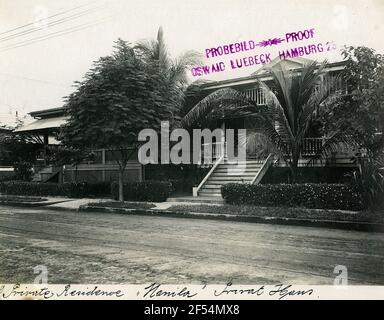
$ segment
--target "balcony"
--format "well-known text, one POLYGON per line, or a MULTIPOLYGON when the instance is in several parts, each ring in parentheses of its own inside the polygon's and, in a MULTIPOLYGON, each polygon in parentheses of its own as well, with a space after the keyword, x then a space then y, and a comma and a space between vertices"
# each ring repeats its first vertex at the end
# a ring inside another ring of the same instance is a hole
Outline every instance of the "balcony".
POLYGON ((245 95, 250 99, 257 102, 255 103, 258 105, 265 105, 266 103, 266 98, 263 89, 259 88, 250 88, 244 90, 245 95))
POLYGON ((310 156, 314 156, 319 154, 324 144, 325 140, 325 138, 324 137, 320 137, 318 138, 305 138, 303 142, 303 149, 302 156, 306 157, 310 156))

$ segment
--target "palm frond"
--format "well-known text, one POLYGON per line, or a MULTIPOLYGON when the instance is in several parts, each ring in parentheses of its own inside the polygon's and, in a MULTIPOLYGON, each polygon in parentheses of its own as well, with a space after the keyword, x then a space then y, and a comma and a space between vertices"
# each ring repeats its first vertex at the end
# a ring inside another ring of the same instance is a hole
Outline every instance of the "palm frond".
POLYGON ((256 107, 256 102, 249 98, 243 93, 234 89, 228 88, 223 88, 215 91, 203 99, 197 104, 186 114, 182 120, 181 125, 184 127, 191 127, 195 125, 210 113, 211 111, 224 105, 229 106, 238 106, 247 105, 256 107))
POLYGON ((259 81, 259 85, 264 91, 265 97, 266 95, 266 100, 267 108, 264 109, 260 116, 264 118, 265 121, 273 123, 274 127, 278 126, 280 130, 284 131, 285 135, 288 140, 293 140, 294 136, 288 119, 287 120, 287 115, 281 102, 270 87, 263 82, 259 81))

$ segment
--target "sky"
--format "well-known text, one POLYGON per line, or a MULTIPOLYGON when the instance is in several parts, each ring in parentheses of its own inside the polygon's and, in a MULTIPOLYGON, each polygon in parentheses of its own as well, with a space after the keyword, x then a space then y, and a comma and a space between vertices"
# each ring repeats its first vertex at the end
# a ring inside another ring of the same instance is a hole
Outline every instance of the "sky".
MULTIPOLYGON (((384 0, 230 0, 151 0, 75 0, 0 0, 0 113, 14 113, 25 114, 32 111, 63 106, 63 98, 74 90, 73 83, 81 78, 91 68, 93 61, 112 52, 114 42, 119 38, 134 43, 141 40, 155 38, 158 28, 162 26, 170 54, 175 57, 188 50, 194 50, 204 55, 206 49, 239 42, 252 40, 256 42, 273 38, 285 38, 286 34, 314 28, 313 38, 291 43, 284 42, 278 45, 202 60, 203 66, 224 61, 226 70, 204 77, 211 80, 229 79, 249 75, 261 66, 252 66, 230 69, 230 61, 267 52, 273 58, 278 55, 278 51, 308 45, 328 42, 336 45, 335 50, 304 56, 310 59, 336 61, 341 60, 340 49, 345 45, 364 45, 384 53, 383 27, 384 15, 384 0)), ((191 81, 202 78, 190 75, 191 81)))

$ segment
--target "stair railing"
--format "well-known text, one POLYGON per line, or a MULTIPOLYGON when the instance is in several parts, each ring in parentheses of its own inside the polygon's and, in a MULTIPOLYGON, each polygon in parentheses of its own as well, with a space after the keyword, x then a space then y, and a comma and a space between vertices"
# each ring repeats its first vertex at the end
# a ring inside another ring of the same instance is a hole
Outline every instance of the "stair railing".
POLYGON ((215 162, 213 166, 208 173, 200 183, 198 186, 199 187, 193 187, 193 196, 196 197, 198 196, 198 192, 202 187, 211 175, 215 170, 218 165, 223 161, 225 155, 223 154, 222 154, 219 159, 215 162))
POLYGON ((273 159, 273 155, 271 154, 269 154, 262 166, 253 179, 252 178, 251 184, 258 184, 261 180, 269 168, 272 163, 273 159))

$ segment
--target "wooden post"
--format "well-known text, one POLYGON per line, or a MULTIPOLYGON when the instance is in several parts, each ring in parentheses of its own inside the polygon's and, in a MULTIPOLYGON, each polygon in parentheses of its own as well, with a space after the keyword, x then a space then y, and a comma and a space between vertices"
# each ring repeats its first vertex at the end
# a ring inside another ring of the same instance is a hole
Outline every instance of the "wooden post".
POLYGON ((44 151, 44 166, 48 165, 47 164, 47 147, 49 143, 49 137, 47 132, 44 132, 43 135, 44 151))

